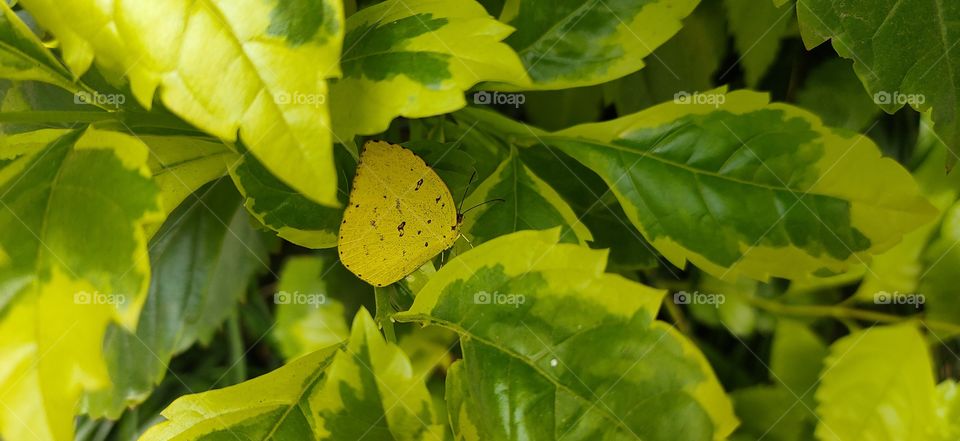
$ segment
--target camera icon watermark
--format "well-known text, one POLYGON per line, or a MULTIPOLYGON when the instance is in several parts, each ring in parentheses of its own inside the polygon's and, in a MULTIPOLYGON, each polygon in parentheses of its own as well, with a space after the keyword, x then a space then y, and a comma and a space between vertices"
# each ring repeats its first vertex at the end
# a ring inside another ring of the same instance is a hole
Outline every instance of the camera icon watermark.
POLYGON ((102 106, 106 106, 118 108, 126 102, 126 96, 123 94, 101 94, 95 91, 91 92, 83 91, 74 92, 74 104, 84 104, 102 106))
POLYGON ((495 291, 491 293, 482 290, 474 294, 474 304, 483 305, 511 305, 517 308, 521 305, 525 303, 525 296, 521 294, 506 294, 495 291))
POLYGON ((897 291, 892 292, 882 291, 878 291, 873 297, 874 304, 881 305, 910 305, 917 309, 919 309, 921 305, 925 304, 925 297, 923 294, 915 293, 901 293, 897 291))
POLYGON ((701 293, 698 291, 691 292, 679 291, 673 294, 673 302, 678 305, 710 305, 719 308, 719 306, 725 303, 725 297, 723 294, 713 293, 701 293))
POLYGON ((892 104, 903 105, 920 106, 926 102, 926 97, 922 94, 903 94, 897 91, 890 92, 888 91, 880 91, 874 94, 873 99, 876 105, 888 105, 892 104))
POLYGON ((322 293, 301 293, 297 291, 290 292, 286 291, 279 291, 274 294, 273 299, 275 305, 306 305, 317 308, 326 303, 326 296, 322 293))
POLYGON ((473 94, 473 98, 474 104, 483 105, 491 105, 495 104, 500 105, 511 105, 518 108, 525 103, 525 95, 520 93, 506 93, 482 91, 478 91, 473 94))
POLYGON ((701 105, 711 105, 717 108, 725 103, 727 97, 723 94, 715 93, 707 93, 680 91, 675 93, 673 102, 676 104, 688 105, 692 104, 701 105))
POLYGON ((280 92, 273 97, 276 104, 283 105, 293 104, 300 105, 310 105, 316 107, 320 107, 326 103, 326 95, 321 93, 304 93, 296 91, 292 92, 280 92))
POLYGON ((123 294, 107 294, 96 291, 91 292, 85 291, 76 291, 73 296, 73 303, 80 305, 121 305, 126 303, 126 296, 123 294))

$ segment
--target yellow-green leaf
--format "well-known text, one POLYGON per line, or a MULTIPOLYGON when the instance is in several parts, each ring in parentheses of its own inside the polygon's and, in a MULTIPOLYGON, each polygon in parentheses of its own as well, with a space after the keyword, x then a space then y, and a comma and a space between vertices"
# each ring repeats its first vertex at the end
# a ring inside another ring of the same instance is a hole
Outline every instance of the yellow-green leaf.
MULTIPOLYGON (((150 147, 151 153, 148 162, 154 181, 160 191, 161 207, 165 215, 168 215, 193 193, 205 184, 226 175, 228 166, 240 159, 240 155, 229 149, 222 143, 198 137, 151 135, 139 135, 138 137, 150 147)), ((161 223, 157 223, 149 227, 148 236, 152 236, 161 223)))
POLYGON ((918 330, 910 324, 869 328, 854 333, 834 343, 826 360, 821 383, 816 393, 819 421, 816 431, 817 438, 826 441, 882 440, 907 440, 916 441, 937 440, 935 436, 940 429, 936 413, 937 401, 933 368, 925 340, 918 330))
POLYGON ((162 441, 226 438, 277 440, 352 440, 356 439, 439 440, 442 430, 438 425, 431 400, 423 378, 414 376, 410 361, 400 348, 383 340, 370 314, 362 308, 355 317, 348 343, 320 350, 297 359, 285 366, 263 376, 227 388, 181 397, 161 413, 169 420, 151 428, 140 441, 162 441))
POLYGON ((448 408, 455 433, 467 440, 510 439, 541 440, 570 439, 642 439, 646 440, 725 439, 737 424, 732 407, 702 353, 671 326, 654 320, 664 293, 605 271, 607 253, 578 245, 560 243, 560 227, 544 231, 523 231, 501 236, 456 257, 439 270, 418 293, 410 310, 393 315, 396 320, 436 324, 460 333, 463 358, 448 370, 447 386, 448 408))
POLYGON ((474 245, 502 235, 522 230, 535 230, 546 229, 558 226, 562 228, 561 241, 585 244, 593 239, 591 233, 557 192, 525 165, 515 150, 511 149, 510 153, 493 173, 479 185, 463 203, 464 208, 478 206, 465 217, 460 231, 466 231, 474 245), (489 202, 502 198, 502 202, 489 202))
POLYGON ((326 377, 326 370, 336 355, 338 347, 333 346, 305 356, 267 374, 230 387, 180 397, 161 413, 167 420, 151 428, 141 437, 139 441, 174 441, 222 439, 263 440, 302 440, 315 439, 313 430, 315 415, 310 406, 310 396, 316 392, 326 377))
MULTIPOLYGON (((291 257, 285 263, 274 296, 276 324, 273 330, 273 335, 285 359, 291 360, 319 349, 338 344, 346 340, 349 334, 343 303, 333 297, 333 292, 328 286, 328 275, 336 262, 313 256, 291 257)), ((349 295, 356 295, 361 293, 342 293, 349 295)))
POLYGON ((857 0, 845 1, 823 0, 798 0, 796 8, 803 42, 809 50, 830 39, 838 55, 853 60, 856 73, 867 92, 874 98, 874 102, 890 114, 907 105, 921 112, 931 109, 936 131, 954 154, 947 156, 948 165, 954 164, 960 149, 960 93, 960 54, 955 47, 960 35, 960 2, 937 0, 857 0))
POLYGON ((77 88, 74 84, 70 73, 49 51, 11 9, 6 2, 1 2, 0 7, 0 78, 18 80, 33 80, 46 82, 74 92, 77 88))
POLYGON ((243 1, 203 0, 196 2, 154 2, 149 0, 106 3, 87 0, 28 0, 22 2, 40 24, 59 37, 65 62, 77 76, 86 72, 94 59, 108 72, 129 77, 132 93, 145 108, 151 108, 156 90, 165 106, 187 121, 229 142, 240 138, 249 150, 269 169, 285 182, 318 203, 336 207, 336 174, 332 159, 332 148, 325 79, 339 74, 338 62, 343 34, 342 4, 339 0, 243 1))
POLYGON ((893 246, 907 233, 932 220, 937 211, 924 198, 909 173, 892 159, 884 158, 868 138, 823 126, 816 116, 787 104, 769 103, 767 95, 748 91, 728 93, 714 91, 659 105, 612 121, 580 125, 541 138, 544 142, 557 147, 600 175, 620 202, 630 220, 657 250, 678 267, 689 261, 717 277, 731 277, 739 273, 762 281, 772 276, 799 279, 840 273, 893 246))
POLYGON ((107 387, 109 381, 101 350, 105 331, 109 323, 118 322, 129 328, 134 327, 150 277, 144 225, 160 219, 158 191, 152 181, 146 164, 147 146, 130 136, 91 129, 71 131, 41 148, 25 151, 0 165, 0 247, 9 258, 0 268, 0 306, 5 310, 0 320, 0 354, 0 400, 7 404, 0 411, 0 433, 5 439, 72 440, 74 414, 81 392, 107 387))
POLYGON ((504 6, 500 20, 518 29, 506 41, 519 55, 533 82, 530 86, 511 79, 509 88, 558 89, 598 84, 622 77, 645 67, 644 58, 679 31, 681 27, 681 20, 693 11, 700 0, 508 0, 504 6))
POLYGON ((513 29, 490 17, 481 5, 472 0, 389 0, 358 11, 348 19, 342 62, 343 77, 332 82, 330 88, 333 125, 338 138, 349 142, 355 134, 375 134, 387 129, 391 120, 398 116, 417 118, 452 112, 466 105, 463 92, 480 81, 515 81, 521 84, 527 82, 527 75, 513 49, 501 42, 513 29))
MULTIPOLYGON (((257 159, 248 155, 244 155, 230 165, 229 173, 234 183, 245 198, 244 204, 249 212, 265 226, 275 231, 277 235, 290 242, 309 248, 330 248, 336 246, 339 227, 344 210, 315 203, 306 196, 287 185, 272 173, 257 159)), ((346 203, 349 187, 348 176, 352 177, 356 166, 355 159, 343 148, 336 147, 334 151, 335 163, 338 170, 338 198, 342 203, 346 203)))
POLYGON ((241 198, 229 180, 223 179, 202 188, 188 198, 170 214, 149 244, 152 280, 135 330, 111 324, 103 341, 103 354, 112 383, 111 387, 89 392, 82 403, 83 412, 93 418, 108 417, 116 420, 124 410, 145 400, 167 373, 170 359, 198 342, 205 345, 209 344, 218 329, 248 291, 252 277, 269 270, 265 262, 269 261, 263 234, 255 229, 241 204, 241 198))
POLYGON ((794 17, 793 6, 779 6, 767 1, 743 0, 724 0, 729 25, 728 28, 733 37, 735 47, 739 55, 738 63, 742 66, 746 82, 749 87, 756 87, 777 56, 781 40, 787 36, 794 17))

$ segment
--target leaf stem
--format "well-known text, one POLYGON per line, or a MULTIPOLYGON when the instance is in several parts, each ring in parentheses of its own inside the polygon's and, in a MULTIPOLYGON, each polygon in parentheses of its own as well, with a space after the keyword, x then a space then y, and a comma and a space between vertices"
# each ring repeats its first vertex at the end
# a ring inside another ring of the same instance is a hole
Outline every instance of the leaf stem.
POLYGON ((785 315, 811 317, 831 317, 843 321, 848 319, 888 323, 894 323, 915 320, 929 328, 947 333, 955 333, 960 334, 960 325, 932 320, 925 319, 919 316, 903 316, 836 305, 791 305, 756 297, 747 297, 748 301, 754 306, 779 315, 785 315))
POLYGON ((385 337, 388 342, 395 344, 397 343, 396 334, 394 326, 394 322, 392 316, 394 311, 391 305, 389 290, 394 288, 383 287, 381 288, 374 288, 375 295, 376 309, 375 319, 384 332, 385 337))
POLYGON ((126 412, 120 420, 116 429, 117 433, 116 438, 117 440, 128 441, 126 440, 132 441, 137 439, 137 436, 139 420, 138 409, 135 407, 126 412))
POLYGON ((15 123, 49 124, 54 123, 85 123, 108 122, 121 122, 130 127, 145 127, 164 128, 191 131, 198 130, 172 115, 154 112, 102 111, 89 110, 65 111, 45 111, 31 110, 29 111, 7 112, 0 114, 0 122, 15 123))
POLYGON ((690 331, 689 325, 681 309, 673 301, 664 301, 663 304, 667 312, 673 320, 674 326, 684 334, 689 335, 690 331))
POLYGON ((232 364, 228 372, 231 384, 238 384, 244 381, 247 375, 245 360, 243 359, 245 352, 239 322, 238 312, 236 308, 227 320, 227 330, 229 342, 229 359, 232 364))

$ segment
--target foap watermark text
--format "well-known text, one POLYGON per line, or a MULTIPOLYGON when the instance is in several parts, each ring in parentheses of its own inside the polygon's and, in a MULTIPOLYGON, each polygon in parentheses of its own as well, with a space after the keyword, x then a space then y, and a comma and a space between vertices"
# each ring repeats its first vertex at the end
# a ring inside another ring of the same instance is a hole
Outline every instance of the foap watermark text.
POLYGON ((724 94, 716 93, 706 93, 681 91, 674 94, 674 103, 677 104, 687 105, 691 104, 702 105, 712 105, 715 107, 719 107, 725 103, 726 97, 724 94))
POLYGON ((123 294, 114 294, 102 293, 98 291, 89 292, 87 291, 79 291, 74 293, 73 300, 74 303, 80 305, 121 305, 126 303, 126 296, 123 294))
POLYGON ((880 105, 886 105, 891 104, 904 105, 919 106, 925 103, 926 99, 924 94, 904 94, 897 91, 890 92, 888 91, 879 91, 873 95, 875 104, 880 105))
POLYGON ((518 93, 508 93, 481 91, 473 93, 473 98, 474 104, 483 105, 511 105, 518 108, 525 103, 525 95, 518 93))
POLYGON ((723 294, 715 293, 702 293, 698 291, 689 292, 685 291, 680 291, 673 294, 673 300, 675 304, 681 305, 711 305, 718 308, 721 305, 725 303, 725 297, 723 294))
POLYGON ((525 296, 521 294, 506 294, 495 291, 492 293, 485 291, 480 291, 474 294, 474 304, 491 305, 511 305, 515 307, 518 307, 525 302, 525 296))
POLYGON ((315 308, 319 308, 319 306, 326 303, 326 296, 322 293, 302 293, 298 291, 289 292, 287 291, 280 291, 274 294, 274 303, 278 305, 286 304, 291 305, 307 305, 315 308))
POLYGON ((878 305, 909 305, 919 309, 925 302, 925 297, 923 294, 915 293, 901 293, 898 291, 889 292, 885 291, 879 291, 874 294, 874 303, 878 305))
POLYGON ((275 95, 275 103, 282 105, 292 104, 301 105, 310 105, 316 107, 320 107, 326 103, 326 95, 321 93, 304 93, 296 91, 292 92, 281 92, 275 95))
POLYGON ((91 92, 83 91, 79 91, 74 94, 74 104, 85 104, 118 108, 126 102, 126 96, 123 94, 102 94, 95 91, 91 92))

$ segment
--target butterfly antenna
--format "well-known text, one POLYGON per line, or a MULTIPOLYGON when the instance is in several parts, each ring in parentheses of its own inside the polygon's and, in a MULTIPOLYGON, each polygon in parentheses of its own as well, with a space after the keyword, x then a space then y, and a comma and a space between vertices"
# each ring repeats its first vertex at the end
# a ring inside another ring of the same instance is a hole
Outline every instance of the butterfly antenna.
POLYGON ((475 178, 477 173, 475 168, 465 188, 458 207, 457 212, 461 214, 463 213, 462 208, 467 194, 471 185, 475 178))
POLYGON ((505 202, 505 199, 500 198, 497 198, 489 200, 477 204, 460 213, 462 215, 461 216, 474 209, 486 204, 496 202, 505 202))

